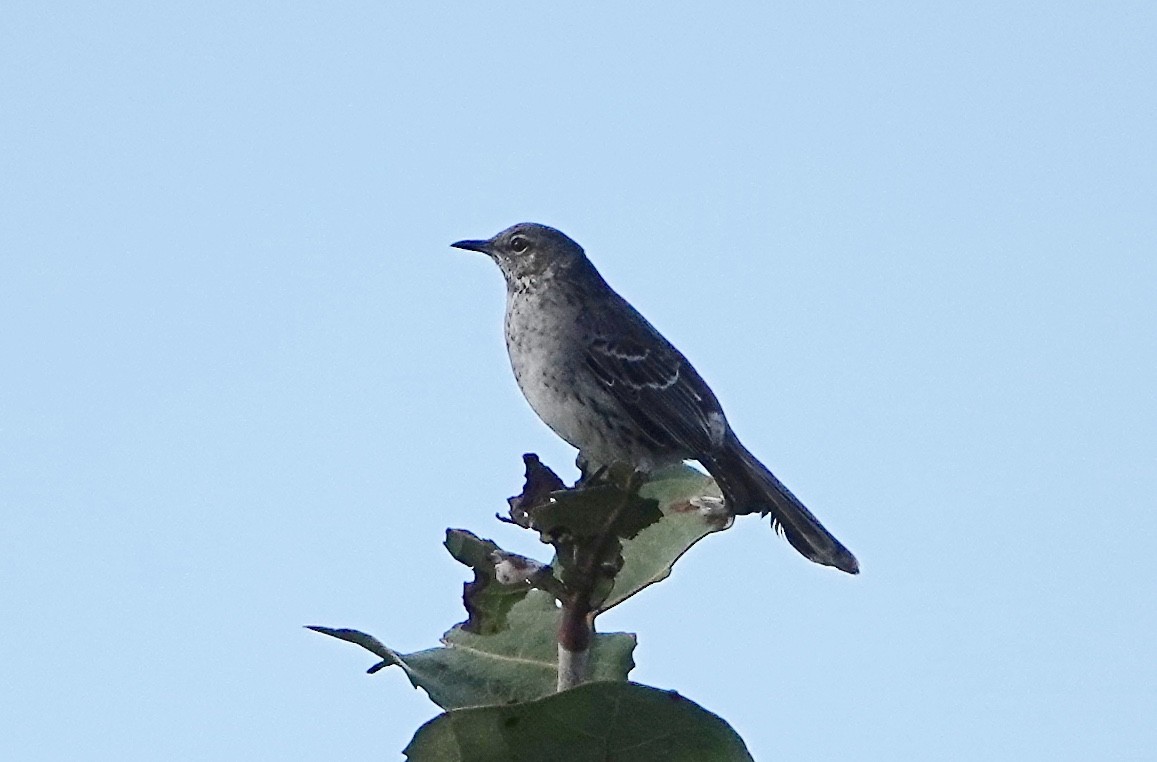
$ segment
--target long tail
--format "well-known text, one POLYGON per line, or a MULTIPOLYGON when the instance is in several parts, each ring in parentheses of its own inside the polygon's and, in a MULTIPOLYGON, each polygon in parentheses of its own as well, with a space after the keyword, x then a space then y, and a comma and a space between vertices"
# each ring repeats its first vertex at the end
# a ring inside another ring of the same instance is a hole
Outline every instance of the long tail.
POLYGON ((773 526, 779 528, 793 547, 810 560, 852 574, 859 573, 859 565, 854 555, 823 527, 816 517, 753 455, 747 450, 733 433, 729 432, 722 450, 702 461, 719 486, 730 509, 738 515, 759 511, 762 515, 771 514, 773 526))

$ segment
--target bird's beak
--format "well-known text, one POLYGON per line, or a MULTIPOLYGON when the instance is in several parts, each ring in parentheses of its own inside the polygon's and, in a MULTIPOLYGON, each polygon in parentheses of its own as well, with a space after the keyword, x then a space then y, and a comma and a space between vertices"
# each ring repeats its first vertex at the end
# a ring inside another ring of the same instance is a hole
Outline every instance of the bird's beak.
POLYGON ((484 240, 463 240, 451 244, 452 247, 487 254, 491 254, 491 245, 490 241, 484 240))

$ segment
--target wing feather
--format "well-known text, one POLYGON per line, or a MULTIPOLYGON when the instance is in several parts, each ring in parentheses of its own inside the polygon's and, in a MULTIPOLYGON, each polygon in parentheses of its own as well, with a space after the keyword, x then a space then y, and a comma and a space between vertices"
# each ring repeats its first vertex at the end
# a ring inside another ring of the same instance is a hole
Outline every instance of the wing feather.
POLYGON ((663 448, 687 453, 692 456, 713 451, 720 444, 724 419, 718 401, 702 379, 686 359, 641 317, 634 321, 613 321, 614 327, 633 326, 635 335, 616 335, 607 329, 609 321, 601 321, 586 349, 585 361, 595 376, 621 405, 639 428, 663 448))

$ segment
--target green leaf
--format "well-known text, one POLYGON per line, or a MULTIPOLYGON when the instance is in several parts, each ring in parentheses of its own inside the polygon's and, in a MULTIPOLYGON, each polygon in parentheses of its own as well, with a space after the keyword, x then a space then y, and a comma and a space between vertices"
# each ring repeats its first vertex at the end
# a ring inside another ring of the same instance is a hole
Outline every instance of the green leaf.
POLYGON ((551 493, 552 500, 531 509, 534 526, 545 538, 562 533, 584 538, 597 536, 603 532, 612 514, 627 500, 628 506, 616 523, 615 534, 620 537, 633 537, 646 526, 659 520, 662 516, 655 501, 629 494, 615 485, 601 484, 596 486, 575 488, 551 493))
POLYGON ((711 478, 688 466, 680 465, 653 474, 639 492, 642 497, 657 501, 663 516, 661 520, 647 525, 632 538, 623 540, 622 556, 624 560, 623 568, 616 574, 611 592, 598 608, 600 612, 615 606, 646 587, 669 576, 673 565, 688 549, 708 534, 730 527, 730 515, 724 512, 704 510, 695 504, 716 500, 719 493, 711 478))
MULTIPOLYGON (((409 654, 399 654, 372 637, 358 631, 311 627, 315 631, 360 645, 383 659, 373 669, 396 665, 403 669, 413 685, 426 691, 432 700, 444 709, 528 701, 552 694, 557 684, 557 648, 556 635, 560 611, 551 595, 532 589, 523 599, 512 606, 508 615, 508 628, 494 634, 483 635, 471 632, 459 624, 443 636, 443 646, 409 654)), ((634 664, 632 656, 636 641, 634 635, 623 633, 595 635, 590 659, 592 680, 625 681, 634 664)))
POLYGON ((481 634, 492 634, 505 628, 507 615, 513 605, 524 598, 531 588, 527 583, 508 585, 500 583, 496 578, 494 553, 502 551, 493 541, 482 539, 468 531, 459 529, 448 529, 444 545, 455 559, 473 569, 475 573, 474 581, 464 583, 463 602, 469 618, 459 626, 469 631, 481 634))
POLYGON ((354 629, 342 628, 338 629, 321 626, 306 626, 307 629, 358 645, 382 658, 382 661, 367 670, 370 675, 385 667, 396 665, 408 671, 408 666, 401 655, 386 646, 373 636, 354 629))
POLYGON ((421 727, 405 750, 409 762, 500 762, 560 759, 575 762, 748 762, 752 760, 742 740, 725 721, 675 693, 627 682, 590 683, 539 700, 513 705, 468 709, 446 712, 421 727))

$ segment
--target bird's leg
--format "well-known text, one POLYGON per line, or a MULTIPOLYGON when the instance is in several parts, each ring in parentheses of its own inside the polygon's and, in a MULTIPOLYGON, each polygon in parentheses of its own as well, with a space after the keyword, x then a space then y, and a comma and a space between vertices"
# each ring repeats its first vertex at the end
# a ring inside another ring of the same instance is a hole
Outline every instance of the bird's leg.
POLYGON ((590 460, 581 450, 576 457, 576 465, 580 471, 580 477, 575 486, 580 487, 597 483, 606 473, 608 469, 608 465, 599 465, 590 460))

